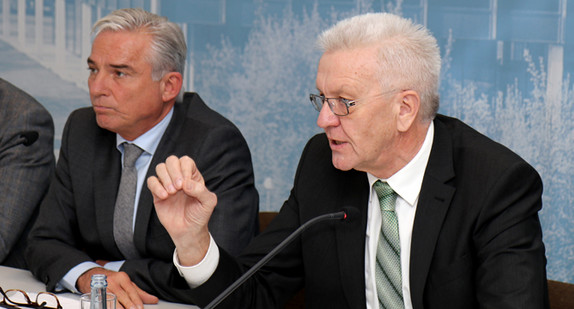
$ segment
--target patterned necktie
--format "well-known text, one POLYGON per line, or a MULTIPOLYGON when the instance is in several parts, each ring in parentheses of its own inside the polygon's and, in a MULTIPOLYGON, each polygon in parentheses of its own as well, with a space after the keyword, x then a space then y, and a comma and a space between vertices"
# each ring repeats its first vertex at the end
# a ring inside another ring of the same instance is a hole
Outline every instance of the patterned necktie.
POLYGON ((135 163, 140 154, 144 151, 136 145, 124 142, 124 165, 122 169, 120 184, 115 206, 113 223, 115 240, 118 247, 126 259, 130 259, 137 258, 139 255, 135 247, 133 240, 133 223, 134 209, 137 181, 137 170, 135 167, 135 163))
POLYGON ((380 308, 391 309, 404 308, 404 303, 402 293, 402 282, 400 258, 400 248, 398 222, 395 210, 395 203, 397 195, 389 185, 385 182, 378 180, 373 186, 379 199, 382 218, 382 224, 378 242, 376 261, 377 263, 375 275, 380 308))

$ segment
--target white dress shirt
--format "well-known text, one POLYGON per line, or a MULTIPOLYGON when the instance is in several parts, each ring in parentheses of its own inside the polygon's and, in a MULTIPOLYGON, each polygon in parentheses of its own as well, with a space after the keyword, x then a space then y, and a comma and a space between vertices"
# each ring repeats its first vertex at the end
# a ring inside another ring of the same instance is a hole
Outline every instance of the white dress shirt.
MULTIPOLYGON (((388 179, 381 179, 387 182, 398 195, 395 206, 395 211, 397 216, 399 229, 402 287, 405 309, 412 309, 409 274, 411 239, 414 220, 423 178, 430 154, 434 135, 434 126, 431 122, 421 149, 409 163, 388 179)), ((382 221, 379 199, 372 186, 379 178, 367 173, 370 189, 366 235, 365 260, 365 278, 367 309, 379 309, 379 304, 375 280, 376 254, 382 221)))
MULTIPOLYGON (((395 207, 399 225, 399 234, 401 249, 401 268, 403 297, 406 309, 412 309, 412 303, 410 295, 409 267, 410 261, 410 249, 413 225, 420 191, 424 174, 432 146, 434 134, 434 124, 431 122, 421 149, 408 164, 388 179, 385 180, 398 195, 395 207)), ((365 276, 367 309, 379 309, 375 278, 376 252, 382 221, 378 197, 372 187, 377 178, 367 173, 370 190, 366 236, 365 259, 365 276)), ((196 265, 189 267, 181 266, 177 258, 177 251, 174 252, 173 262, 180 274, 192 289, 199 286, 208 280, 215 271, 219 260, 219 249, 211 236, 210 245, 207 253, 203 260, 196 265)))

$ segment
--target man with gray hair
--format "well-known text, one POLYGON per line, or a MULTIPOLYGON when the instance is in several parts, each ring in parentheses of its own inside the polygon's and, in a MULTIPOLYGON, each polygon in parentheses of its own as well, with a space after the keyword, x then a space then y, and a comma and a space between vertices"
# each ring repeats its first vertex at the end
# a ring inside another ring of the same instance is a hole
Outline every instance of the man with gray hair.
POLYGON ((107 274, 108 290, 116 295, 123 308, 142 307, 144 303, 155 303, 159 298, 171 301, 188 302, 190 296, 184 291, 169 288, 167 275, 172 265, 174 245, 155 213, 151 194, 145 185, 145 179, 154 173, 154 167, 171 155, 193 157, 203 172, 204 184, 220 197, 219 206, 209 221, 210 231, 224 249, 238 255, 258 230, 258 195, 255 188, 250 152, 242 135, 232 123, 206 105, 196 93, 184 93, 182 102, 176 100, 180 94, 187 50, 183 34, 178 26, 164 18, 140 9, 120 9, 96 22, 91 53, 87 61, 89 71, 88 84, 92 107, 76 110, 69 117, 64 130, 56 174, 41 208, 39 219, 33 228, 27 253, 27 260, 34 275, 47 284, 49 291, 67 290, 84 293, 90 291, 90 279, 93 274, 107 274))
POLYGON ((322 215, 336 212, 349 206, 356 209, 345 222, 323 222, 310 227, 229 297, 217 308, 281 308, 297 290, 304 288, 306 308, 547 308, 546 261, 538 212, 541 208, 542 182, 537 172, 519 156, 456 119, 437 114, 440 65, 439 49, 435 39, 427 29, 406 19, 386 13, 370 13, 343 20, 323 33, 318 40, 323 53, 319 62, 316 83, 317 93, 310 96, 312 104, 320 112, 316 123, 325 131, 309 140, 301 157, 290 196, 268 228, 236 259, 220 246, 207 229, 207 220, 218 203, 218 195, 202 184, 202 169, 189 157, 170 157, 157 167, 157 177, 148 178, 158 216, 177 246, 174 274, 181 274, 181 279, 173 282, 175 288, 192 287, 192 299, 203 307, 302 224, 322 215), (186 213, 191 217, 171 217, 172 212, 186 213))

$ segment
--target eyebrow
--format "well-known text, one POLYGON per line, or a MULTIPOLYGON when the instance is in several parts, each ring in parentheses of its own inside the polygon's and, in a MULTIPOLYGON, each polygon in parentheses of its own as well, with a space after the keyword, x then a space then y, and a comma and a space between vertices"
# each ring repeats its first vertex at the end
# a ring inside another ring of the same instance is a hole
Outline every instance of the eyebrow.
MULTIPOLYGON (((111 64, 108 66, 114 69, 127 69, 133 71, 132 67, 126 64, 111 64)), ((94 61, 90 58, 87 59, 87 64, 90 65, 96 65, 96 62, 94 61)))
POLYGON ((124 64, 112 64, 109 66, 115 69, 127 69, 131 70, 131 66, 124 64))

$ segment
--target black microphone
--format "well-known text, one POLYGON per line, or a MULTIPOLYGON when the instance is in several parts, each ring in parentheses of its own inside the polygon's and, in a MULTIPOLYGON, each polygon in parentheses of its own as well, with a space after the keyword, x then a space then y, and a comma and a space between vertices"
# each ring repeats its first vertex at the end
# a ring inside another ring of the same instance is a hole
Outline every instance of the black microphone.
POLYGON ((335 219, 347 221, 352 220, 359 216, 359 210, 354 207, 344 207, 341 211, 318 216, 308 221, 302 225, 293 232, 284 240, 258 262, 254 265, 231 285, 207 305, 204 309, 210 309, 214 308, 240 286, 273 257, 282 250, 306 229, 310 226, 323 221, 335 219))
POLYGON ((25 131, 20 133, 20 138, 22 138, 23 139, 22 144, 25 146, 29 146, 36 142, 39 136, 38 132, 36 131, 25 131))

